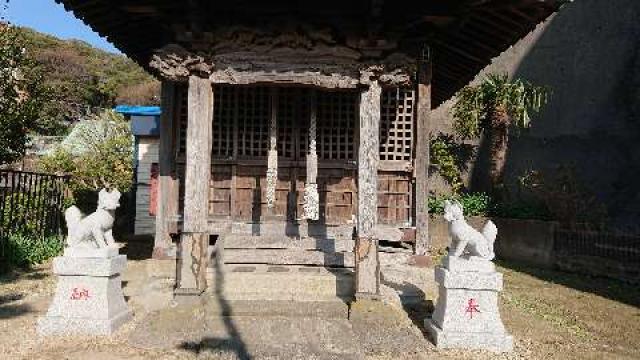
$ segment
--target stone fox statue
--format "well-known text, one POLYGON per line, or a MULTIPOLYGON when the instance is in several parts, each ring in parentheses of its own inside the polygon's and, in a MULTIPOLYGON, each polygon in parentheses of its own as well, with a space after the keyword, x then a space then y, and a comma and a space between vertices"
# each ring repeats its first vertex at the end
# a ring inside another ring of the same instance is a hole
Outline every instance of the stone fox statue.
POLYGON ((65 211, 65 218, 68 229, 67 246, 72 247, 102 248, 115 245, 115 241, 112 234, 112 229, 115 218, 115 211, 119 206, 119 202, 121 195, 118 190, 108 191, 104 189, 99 192, 98 206, 95 212, 85 217, 76 205, 69 208, 65 211))
POLYGON ((462 205, 456 201, 451 202, 445 200, 444 217, 449 224, 449 232, 452 238, 452 247, 449 252, 451 256, 459 257, 466 254, 471 257, 478 257, 485 260, 491 260, 495 257, 494 250, 494 244, 497 234, 497 228, 493 222, 488 220, 481 232, 477 231, 466 222, 464 218, 462 205))

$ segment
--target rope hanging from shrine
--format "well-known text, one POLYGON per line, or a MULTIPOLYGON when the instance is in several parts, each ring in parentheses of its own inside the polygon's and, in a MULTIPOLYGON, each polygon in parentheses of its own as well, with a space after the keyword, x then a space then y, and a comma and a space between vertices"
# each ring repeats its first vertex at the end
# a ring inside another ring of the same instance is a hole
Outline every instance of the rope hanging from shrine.
POLYGON ((276 188, 278 176, 278 164, 277 141, 277 125, 276 121, 277 117, 278 100, 277 95, 277 88, 271 88, 273 101, 272 101, 269 131, 269 144, 266 179, 267 183, 266 196, 266 201, 268 209, 272 209, 275 207, 276 197, 276 188))
POLYGON ((304 218, 310 220, 319 220, 319 196, 317 183, 318 159, 316 148, 317 141, 316 134, 317 124, 316 95, 316 91, 310 91, 310 114, 309 131, 308 135, 309 139, 309 144, 306 167, 307 171, 307 175, 304 194, 304 203, 303 207, 304 213, 304 218))

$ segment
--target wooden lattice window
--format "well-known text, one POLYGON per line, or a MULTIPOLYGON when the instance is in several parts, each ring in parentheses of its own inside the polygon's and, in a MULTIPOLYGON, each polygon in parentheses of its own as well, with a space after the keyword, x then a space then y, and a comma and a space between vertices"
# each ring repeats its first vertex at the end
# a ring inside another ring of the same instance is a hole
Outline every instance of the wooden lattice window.
POLYGON ((303 91, 298 91, 294 100, 298 105, 296 108, 296 118, 294 126, 296 127, 297 143, 297 156, 296 158, 301 160, 306 159, 308 150, 310 111, 310 104, 311 90, 305 90, 303 91))
MULTIPOLYGON (((337 91, 331 92, 297 88, 278 88, 217 85, 214 91, 214 108, 212 158, 231 158, 235 155, 239 158, 259 158, 267 156, 269 125, 272 106, 277 106, 278 153, 283 159, 304 160, 308 149, 308 130, 311 111, 310 106, 311 91, 316 91, 317 137, 317 153, 320 160, 356 160, 356 137, 358 92, 337 91)), ((180 126, 178 134, 179 154, 184 155, 186 151, 186 131, 188 123, 187 110, 187 90, 184 86, 178 94, 178 118, 180 126)))
POLYGON ((233 156, 234 138, 234 119, 238 108, 234 106, 227 106, 227 104, 235 104, 236 91, 232 88, 224 86, 218 86, 214 92, 214 106, 212 144, 212 156, 215 158, 229 158, 233 156))
POLYGON ((414 90, 403 88, 397 88, 393 89, 387 89, 382 93, 381 104, 380 139, 380 160, 393 160, 410 161, 412 157, 413 123, 413 114, 415 95, 414 90))
POLYGON ((296 88, 277 88, 277 144, 278 156, 287 159, 294 159, 296 146, 295 141, 295 136, 296 130, 300 121, 300 111, 301 107, 300 98, 305 98, 301 94, 300 90, 296 88))
MULTIPOLYGON (((270 90, 266 87, 238 87, 234 89, 237 93, 236 104, 238 108, 237 120, 238 156, 246 158, 251 157, 266 157, 268 149, 268 140, 270 117, 270 90)), ((231 103, 226 106, 233 107, 231 103)))
POLYGON ((354 92, 318 92, 317 97, 317 151, 319 159, 328 160, 355 160, 355 127, 357 120, 358 93, 354 92))

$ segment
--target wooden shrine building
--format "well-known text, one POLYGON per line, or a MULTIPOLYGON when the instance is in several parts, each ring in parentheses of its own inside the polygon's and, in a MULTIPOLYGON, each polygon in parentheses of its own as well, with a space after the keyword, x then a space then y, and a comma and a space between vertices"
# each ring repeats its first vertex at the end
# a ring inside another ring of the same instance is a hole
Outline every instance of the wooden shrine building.
POLYGON ((162 114, 160 128, 159 183, 154 258, 172 257, 172 240, 178 243, 178 293, 200 293, 206 286, 206 267, 211 266, 209 244, 215 243, 217 262, 224 265, 255 264, 355 268, 354 294, 375 297, 379 292, 378 240, 392 233, 393 240, 415 241, 416 262, 429 250, 427 195, 429 122, 430 110, 451 97, 495 57, 517 41, 560 7, 562 0, 433 0, 411 1, 368 0, 307 2, 287 0, 260 1, 150 0, 57 0, 118 48, 162 80, 162 114))

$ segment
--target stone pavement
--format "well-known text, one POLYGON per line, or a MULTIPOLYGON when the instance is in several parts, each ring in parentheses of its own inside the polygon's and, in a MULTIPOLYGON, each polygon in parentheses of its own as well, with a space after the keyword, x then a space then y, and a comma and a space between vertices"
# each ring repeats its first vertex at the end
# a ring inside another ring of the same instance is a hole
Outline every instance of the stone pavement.
POLYGON ((350 311, 350 319, 345 318, 340 304, 305 302, 290 303, 276 302, 247 302, 240 304, 226 303, 224 309, 228 312, 230 308, 233 316, 225 316, 218 305, 219 301, 213 300, 200 304, 182 305, 149 313, 129 335, 128 341, 131 346, 144 349, 158 349, 181 348, 190 351, 199 358, 233 359, 364 359, 375 353, 389 358, 421 359, 430 346, 420 331, 404 313, 380 302, 357 303, 350 311), (299 308, 286 316, 282 314, 287 305, 299 308))
POLYGON ((391 359, 423 359, 433 355, 433 347, 420 331, 428 306, 424 301, 424 294, 435 293, 432 269, 419 269, 392 263, 383 268, 383 302, 361 302, 350 307, 337 297, 326 301, 241 301, 229 299, 221 292, 205 295, 204 300, 191 303, 173 301, 171 282, 167 279, 155 278, 150 274, 158 274, 157 262, 149 261, 130 262, 124 277, 124 292, 136 315, 135 326, 123 334, 129 347, 152 353, 164 353, 173 349, 183 349, 197 359, 391 359), (401 301, 409 300, 412 305, 402 305, 401 301))

